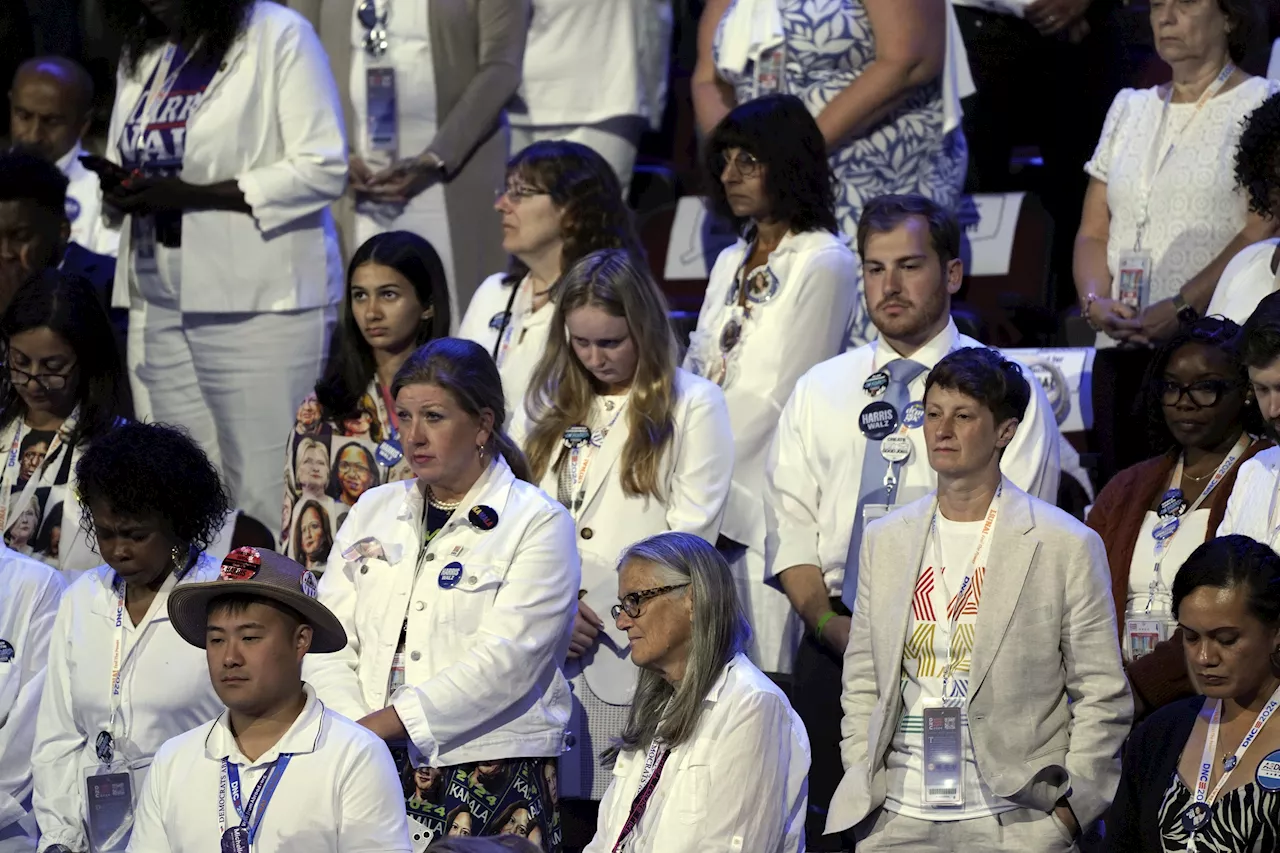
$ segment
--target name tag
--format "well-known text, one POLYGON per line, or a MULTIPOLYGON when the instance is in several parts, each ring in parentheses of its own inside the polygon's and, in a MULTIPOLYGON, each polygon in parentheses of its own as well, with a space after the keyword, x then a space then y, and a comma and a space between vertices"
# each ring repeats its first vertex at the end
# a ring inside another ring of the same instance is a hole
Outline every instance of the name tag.
POLYGON ((390 68, 376 67, 367 69, 366 76, 367 130, 369 138, 369 150, 390 153, 394 159, 398 146, 398 127, 395 71, 390 68))
POLYGON ((1122 252, 1119 258, 1118 280, 1116 290, 1116 299, 1131 308, 1140 309, 1146 305, 1152 272, 1152 257, 1150 252, 1134 250, 1122 252))
POLYGON ((106 772, 96 772, 86 776, 86 822, 91 849, 99 853, 122 853, 126 850, 134 818, 134 800, 131 774, 119 762, 106 768, 106 772))
POLYGON ((923 783, 922 802, 926 807, 943 806, 960 806, 964 803, 963 780, 963 752, 961 708, 944 706, 940 703, 926 705, 924 709, 923 736, 923 783))

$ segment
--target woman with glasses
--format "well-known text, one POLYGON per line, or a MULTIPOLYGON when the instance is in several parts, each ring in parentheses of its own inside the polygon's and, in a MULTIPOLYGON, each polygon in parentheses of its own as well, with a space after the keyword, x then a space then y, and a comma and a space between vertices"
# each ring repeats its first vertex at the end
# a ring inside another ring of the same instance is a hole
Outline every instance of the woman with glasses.
POLYGON ((1098 532, 1106 547, 1124 656, 1139 715, 1197 692, 1188 677, 1171 607, 1170 587, 1180 565, 1202 543, 1213 537, 1222 519, 1241 463, 1271 445, 1259 437, 1264 427, 1241 360, 1242 329, 1231 321, 1209 316, 1184 327, 1156 355, 1143 386, 1152 444, 1169 448, 1164 454, 1121 471, 1102 490, 1088 517, 1088 525, 1098 532))
POLYGON ((842 353, 857 294, 856 257, 838 234, 830 172, 820 129, 797 97, 772 94, 737 107, 716 126, 707 147, 712 203, 718 213, 734 222, 742 237, 716 260, 683 366, 721 385, 734 433, 734 479, 722 528, 721 546, 732 564, 753 629, 752 660, 767 672, 789 673, 795 652, 788 599, 780 590, 764 584, 764 462, 783 408, 800 376, 815 364, 842 353))
POLYGON ((614 772, 600 809, 597 832, 584 853, 607 853, 621 849, 634 853, 697 853, 726 850, 790 853, 803 852, 810 748, 805 729, 784 695, 745 655, 751 632, 735 593, 735 582, 724 558, 700 537, 675 532, 656 535, 630 546, 621 556, 616 585, 619 603, 610 609, 615 625, 630 639, 632 660, 640 669, 639 683, 619 742, 609 750, 614 772))
POLYGON ((84 532, 75 522, 65 527, 66 536, 35 537, 35 531, 52 527, 54 516, 79 520, 82 510, 74 479, 75 465, 92 442, 131 414, 126 372, 119 359, 113 328, 92 285, 80 278, 49 269, 19 290, 0 321, 0 330, 8 340, 8 379, 0 399, 0 443, 5 454, 0 476, 0 525, 8 544, 62 570, 69 579, 102 563, 84 532))
POLYGON ((523 410, 531 378, 547 344, 555 308, 556 286, 564 270, 592 251, 621 248, 641 260, 644 255, 615 172, 600 155, 586 146, 569 141, 536 142, 513 157, 507 167, 505 188, 494 204, 501 215, 502 246, 511 256, 508 272, 488 277, 477 292, 460 327, 459 336, 478 342, 490 352, 500 369, 510 418, 523 410))
POLYGON ((535 482, 569 509, 575 520, 583 580, 566 671, 574 684, 576 745, 560 760, 560 785, 563 798, 598 802, 610 776, 599 755, 621 732, 636 683, 626 635, 603 621, 616 594, 618 557, 627 546, 646 536, 677 529, 716 542, 731 483, 734 443, 722 392, 712 383, 675 366, 676 346, 663 297, 647 271, 622 250, 605 250, 588 255, 566 271, 560 283, 552 331, 529 396, 529 420, 523 442, 535 482))
POLYGON ((390 387, 395 374, 418 346, 448 334, 451 316, 444 267, 434 247, 422 237, 404 230, 374 235, 357 249, 348 266, 346 296, 329 362, 313 393, 303 400, 287 437, 284 471, 284 512, 282 517, 281 552, 309 566, 305 551, 299 550, 296 532, 300 529, 337 529, 348 510, 366 490, 401 477, 403 455, 390 387), (300 514, 305 501, 323 517, 301 525, 300 514))
POLYGON ((441 255, 448 282, 452 318, 467 307, 480 280, 503 266, 498 218, 488 201, 500 185, 508 148, 504 107, 518 89, 530 13, 529 0, 478 0, 442 3, 419 0, 357 0, 353 5, 350 91, 355 120, 351 126, 351 186, 356 202, 356 239, 361 242, 382 231, 407 230, 426 238, 441 255))

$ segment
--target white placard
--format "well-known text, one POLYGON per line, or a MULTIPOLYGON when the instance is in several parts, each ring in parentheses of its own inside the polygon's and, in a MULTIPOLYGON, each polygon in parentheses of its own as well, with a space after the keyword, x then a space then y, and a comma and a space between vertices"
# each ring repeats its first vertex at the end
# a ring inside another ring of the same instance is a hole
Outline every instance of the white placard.
POLYGON ((1065 433, 1086 431, 1093 426, 1092 398, 1092 370, 1096 350, 1092 347, 1075 347, 1077 348, 1003 349, 1001 353, 1028 366, 1040 381, 1052 406, 1061 432, 1065 433))
POLYGON ((1003 276, 1009 274, 1013 246, 1024 193, 972 195, 962 203, 964 236, 970 250, 967 274, 971 276, 1003 276))
POLYGON ((668 242, 668 249, 664 269, 664 278, 668 281, 695 280, 706 280, 713 265, 720 252, 735 242, 736 238, 723 221, 709 215, 703 197, 687 196, 678 200, 668 242))

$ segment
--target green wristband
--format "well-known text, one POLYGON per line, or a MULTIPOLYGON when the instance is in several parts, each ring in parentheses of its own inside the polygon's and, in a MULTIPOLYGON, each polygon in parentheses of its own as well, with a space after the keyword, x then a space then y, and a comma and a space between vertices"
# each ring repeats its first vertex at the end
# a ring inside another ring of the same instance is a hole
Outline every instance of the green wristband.
POLYGON ((826 624, 834 617, 838 615, 834 610, 828 610, 817 622, 814 629, 814 634, 816 641, 822 642, 822 632, 826 624))

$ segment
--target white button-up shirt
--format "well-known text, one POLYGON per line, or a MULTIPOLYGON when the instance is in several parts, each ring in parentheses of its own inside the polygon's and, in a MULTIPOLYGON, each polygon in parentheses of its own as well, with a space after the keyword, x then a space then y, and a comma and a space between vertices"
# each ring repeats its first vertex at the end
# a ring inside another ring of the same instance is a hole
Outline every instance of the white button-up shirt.
MULTIPOLYGON (((631 837, 630 853, 707 853, 711 851, 740 851, 744 853, 796 853, 803 850, 803 832, 807 809, 807 779, 812 756, 806 730, 783 693, 741 653, 728 663, 703 702, 702 715, 690 740, 672 749, 644 814, 631 837)), ((583 853, 607 853, 613 849, 641 785, 648 749, 639 749, 619 754, 612 781, 600 805, 597 832, 583 853)))
POLYGON ((32 788, 31 761, 40 698, 45 680, 50 638, 65 582, 58 571, 0 545, 0 640, 4 653, 0 658, 0 853, 25 853, 36 850, 37 838, 35 818, 30 813, 30 797, 32 788))
POLYGON ((86 153, 78 143, 56 163, 68 181, 66 210, 71 226, 71 240, 89 251, 105 256, 116 257, 120 239, 119 230, 106 222, 103 217, 103 202, 99 176, 85 167, 78 158, 86 153))
POLYGON ((535 486, 516 479, 501 456, 475 484, 424 551, 422 547, 423 492, 416 479, 388 484, 362 494, 340 529, 317 595, 345 626, 349 644, 339 653, 306 656, 303 672, 322 700, 335 710, 355 720, 389 705, 395 708, 423 762, 438 767, 497 758, 559 756, 570 712, 570 691, 560 667, 567 653, 582 572, 569 512, 535 486), (403 626, 407 626, 404 660, 406 684, 388 696, 393 660, 403 626), (488 507, 497 523, 486 531, 467 519, 474 507, 488 507), (455 584, 442 587, 440 573, 452 563, 462 564, 455 584))
POLYGON ((1225 514, 1215 534, 1219 537, 1235 534, 1247 536, 1272 548, 1276 548, 1280 524, 1280 446, 1262 451, 1240 465, 1237 479, 1229 497, 1225 514))
POLYGON ((99 732, 112 729, 117 760, 127 761, 134 773, 135 793, 140 787, 152 757, 164 741, 218 715, 224 709, 210 682, 204 650, 191 646, 179 637, 169 620, 166 600, 177 583, 207 582, 218 578, 219 565, 204 556, 180 582, 171 577, 162 586, 145 616, 136 627, 125 611, 121 629, 115 626, 118 602, 114 571, 105 565, 85 573, 69 587, 58 610, 50 646, 47 681, 40 706, 32 761, 35 787, 33 803, 41 834, 40 850, 59 843, 79 852, 88 846, 83 826, 85 807, 85 769, 99 767, 94 745, 99 732), (122 635, 121 690, 112 724, 111 674, 115 644, 122 635))
MULTIPOLYGON (((875 399, 862 388, 866 379, 900 356, 881 338, 815 366, 800 379, 783 412, 766 465, 766 579, 775 580, 778 574, 796 565, 809 564, 821 567, 830 596, 840 596, 849 545, 857 515, 862 466, 869 440, 859 430, 859 413, 875 399)), ((1059 429, 1043 388, 1027 367, 1022 367, 1031 389, 1030 402, 1013 440, 1004 450, 1000 470, 1021 489, 1055 505, 1060 474, 1059 429)), ((906 432, 912 443, 912 453, 899 472, 895 503, 901 507, 936 489, 936 474, 930 466, 922 427, 906 432)), ((978 341, 960 334, 952 321, 948 326, 909 358, 926 368, 908 387, 911 401, 923 401, 927 372, 954 349, 982 346, 978 341)))
MULTIPOLYGON (((220 853, 221 826, 218 805, 223 783, 223 759, 237 766, 242 800, 246 806, 251 792, 282 754, 292 755, 264 812, 253 842, 253 853, 410 853, 411 847, 402 791, 393 760, 384 743, 365 728, 328 709, 316 697, 313 689, 306 685, 307 703, 290 728, 272 748, 253 761, 243 755, 231 730, 228 713, 166 742, 156 755, 139 803, 128 853, 220 853)), ((227 791, 226 798, 227 827, 241 824, 227 791)), ((263 808, 261 799, 253 817, 263 808)))

